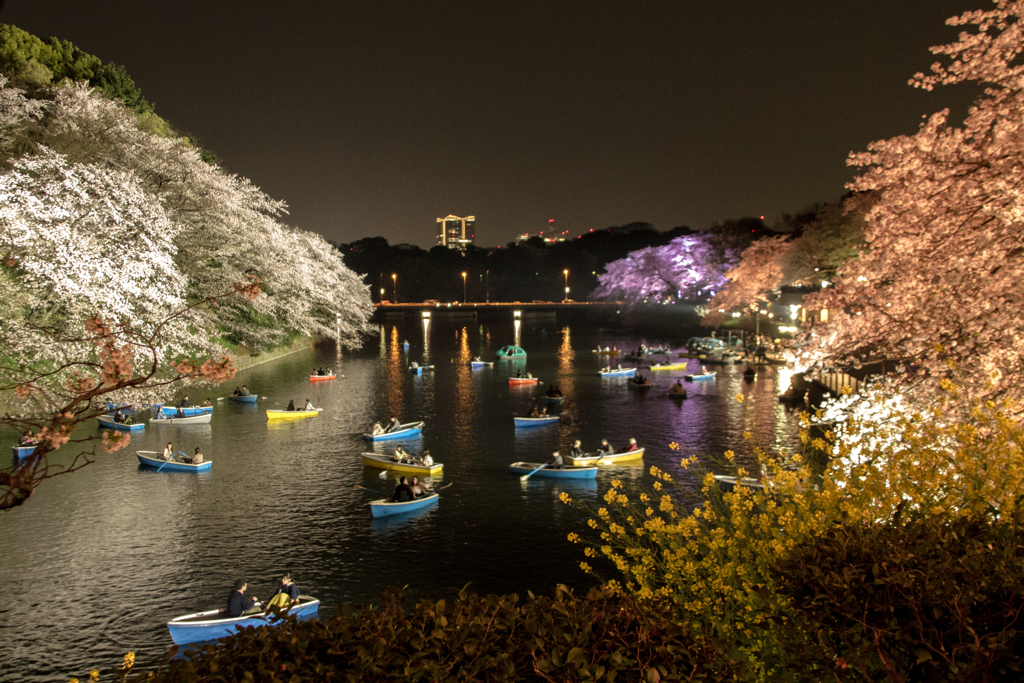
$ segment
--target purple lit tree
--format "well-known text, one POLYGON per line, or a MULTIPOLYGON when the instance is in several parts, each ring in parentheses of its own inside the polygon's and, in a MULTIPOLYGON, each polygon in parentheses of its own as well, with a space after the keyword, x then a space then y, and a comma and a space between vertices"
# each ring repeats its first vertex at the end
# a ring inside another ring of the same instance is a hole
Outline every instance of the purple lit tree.
POLYGON ((697 300, 710 298, 716 290, 725 285, 725 272, 737 264, 738 256, 735 250, 720 246, 714 237, 706 234, 681 236, 662 246, 645 248, 631 253, 625 258, 606 265, 604 274, 598 276, 599 286, 591 298, 595 300, 615 300, 633 304, 674 300, 697 300))

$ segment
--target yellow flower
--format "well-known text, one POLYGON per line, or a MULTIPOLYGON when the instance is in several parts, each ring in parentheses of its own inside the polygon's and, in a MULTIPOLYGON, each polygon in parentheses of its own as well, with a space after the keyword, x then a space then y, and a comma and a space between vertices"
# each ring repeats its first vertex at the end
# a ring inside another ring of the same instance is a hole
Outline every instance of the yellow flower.
POLYGON ((79 683, 79 679, 75 678, 70 678, 68 682, 69 683, 79 683))
POLYGON ((735 453, 731 450, 727 450, 726 452, 725 450, 724 456, 726 460, 731 462, 735 457, 735 453))
POLYGON ((133 667, 135 660, 135 654, 132 652, 128 652, 130 653, 125 654, 122 669, 129 669, 133 667))
POLYGON ((737 393, 736 397, 735 398, 737 402, 742 403, 744 402, 744 395, 741 393, 737 393))
POLYGON ((613 479, 611 483, 612 487, 615 488, 621 488, 622 484, 621 480, 615 479, 613 479))
POLYGON ((745 440, 751 440, 752 436, 750 431, 744 431, 742 435, 745 440))
POLYGON ((661 490, 662 486, 660 482, 654 482, 653 486, 655 490, 661 490))
POLYGON ((98 681, 100 676, 100 672, 98 670, 94 669, 90 671, 89 675, 90 681, 98 681))
POLYGON ((676 442, 670 442, 669 446, 671 450, 678 450, 680 449, 680 445, 676 442))
POLYGON ((580 539, 578 535, 575 533, 569 533, 567 537, 570 542, 574 543, 578 543, 580 539))
POLYGON ((583 571, 587 573, 591 573, 592 569, 590 565, 586 562, 580 562, 580 567, 583 571))
POLYGON ((569 504, 573 501, 571 497, 567 492, 562 492, 559 497, 562 503, 569 504))

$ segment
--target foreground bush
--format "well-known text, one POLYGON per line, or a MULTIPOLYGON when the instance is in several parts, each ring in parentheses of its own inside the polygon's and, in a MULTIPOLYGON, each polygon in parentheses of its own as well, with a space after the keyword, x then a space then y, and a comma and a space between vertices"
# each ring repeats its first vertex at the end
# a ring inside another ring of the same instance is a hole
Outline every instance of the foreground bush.
POLYGON ((516 595, 483 597, 462 591, 454 601, 422 601, 406 612, 399 589, 382 595, 380 607, 357 606, 323 621, 287 622, 283 628, 248 628, 216 647, 211 645, 168 663, 155 673, 133 676, 128 679, 156 683, 175 681, 553 681, 731 681, 742 672, 742 664, 730 661, 715 641, 696 636, 657 607, 639 605, 607 588, 591 590, 584 599, 560 585, 552 598, 529 595, 522 603, 516 595))

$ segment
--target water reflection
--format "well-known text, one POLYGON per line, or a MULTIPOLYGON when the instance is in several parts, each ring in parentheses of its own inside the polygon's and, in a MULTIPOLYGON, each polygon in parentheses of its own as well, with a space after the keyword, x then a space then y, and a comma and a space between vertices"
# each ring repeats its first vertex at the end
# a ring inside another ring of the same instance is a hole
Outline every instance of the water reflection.
POLYGON ((425 312, 422 318, 422 324, 423 330, 422 334, 423 348, 423 364, 430 364, 430 338, 429 334, 431 319, 429 312, 425 312))

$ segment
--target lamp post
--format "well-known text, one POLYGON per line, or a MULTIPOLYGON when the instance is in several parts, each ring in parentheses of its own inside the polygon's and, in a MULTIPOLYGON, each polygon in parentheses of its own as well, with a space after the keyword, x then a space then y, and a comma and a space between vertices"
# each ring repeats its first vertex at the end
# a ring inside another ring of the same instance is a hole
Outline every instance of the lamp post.
POLYGON ((567 302, 569 297, 568 276, 569 270, 564 268, 563 272, 565 277, 565 293, 563 303, 567 302))
POLYGON ((393 284, 393 295, 394 303, 397 304, 397 274, 392 274, 393 284))
POLYGON ((486 301, 489 305, 489 268, 485 272, 485 281, 486 301))
POLYGON ((464 300, 463 302, 465 306, 467 300, 466 291, 466 280, 467 274, 465 271, 461 273, 463 281, 464 287, 464 300))

